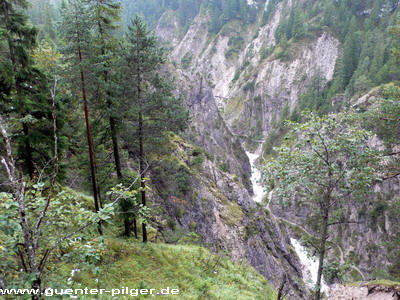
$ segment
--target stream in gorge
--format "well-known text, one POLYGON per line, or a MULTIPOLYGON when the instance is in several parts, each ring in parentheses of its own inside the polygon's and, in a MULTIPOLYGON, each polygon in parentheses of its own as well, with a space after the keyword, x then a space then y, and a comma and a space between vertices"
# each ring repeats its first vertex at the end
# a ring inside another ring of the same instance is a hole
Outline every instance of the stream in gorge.
MULTIPOLYGON (((303 267, 302 271, 303 275, 303 279, 309 288, 314 288, 317 279, 318 267, 318 259, 310 256, 307 250, 297 239, 291 238, 290 241, 298 256, 303 267)), ((261 151, 261 146, 255 153, 251 153, 246 151, 248 157, 251 165, 251 180, 253 188, 254 193, 253 200, 259 203, 263 200, 264 193, 264 189, 261 183, 261 172, 256 166, 256 161, 258 158, 261 151)), ((325 282, 322 277, 321 291, 328 294, 329 288, 325 282)), ((270 214, 273 218, 277 219, 271 211, 270 210, 270 214)), ((271 197, 268 195, 269 201, 271 201, 271 197)))

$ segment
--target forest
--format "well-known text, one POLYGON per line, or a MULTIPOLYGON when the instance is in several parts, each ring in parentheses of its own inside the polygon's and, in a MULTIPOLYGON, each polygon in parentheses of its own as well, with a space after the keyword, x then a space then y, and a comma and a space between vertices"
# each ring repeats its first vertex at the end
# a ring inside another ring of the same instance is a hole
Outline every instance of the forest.
POLYGON ((122 299, 164 296, 169 299, 400 299, 400 17, 398 0, 324 0, 320 1, 286 0, 0 0, 0 235, 0 298, 9 299, 77 298, 82 299, 122 299))

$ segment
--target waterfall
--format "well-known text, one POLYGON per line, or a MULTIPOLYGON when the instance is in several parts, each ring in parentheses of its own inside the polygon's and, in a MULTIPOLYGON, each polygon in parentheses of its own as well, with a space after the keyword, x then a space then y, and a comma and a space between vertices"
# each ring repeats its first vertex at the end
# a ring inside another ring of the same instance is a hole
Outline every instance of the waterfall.
MULTIPOLYGON (((319 265, 318 259, 314 257, 310 257, 305 247, 301 245, 299 241, 291 237, 291 243, 300 259, 300 261, 303 266, 303 278, 308 286, 310 288, 314 288, 317 280, 318 268, 318 263, 319 265)), ((329 288, 322 277, 321 284, 321 292, 328 293, 329 288)))
POLYGON ((256 202, 261 202, 263 198, 264 191, 263 187, 261 183, 261 174, 260 170, 256 169, 255 162, 259 155, 255 153, 246 152, 247 155, 250 161, 251 167, 251 180, 253 188, 254 194, 253 200, 256 202))
MULTIPOLYGON (((306 248, 302 246, 298 240, 291 238, 291 243, 300 259, 300 261, 303 266, 303 278, 310 289, 314 288, 317 280, 318 268, 318 260, 313 257, 309 257, 308 253, 306 248)), ((253 200, 256 202, 261 202, 263 198, 264 192, 263 187, 261 183, 261 171, 255 167, 255 162, 259 156, 258 151, 255 153, 246 152, 250 162, 252 171, 251 178, 254 193, 253 200)), ((322 277, 321 288, 321 292, 325 292, 327 295, 329 288, 322 277)), ((271 211, 271 216, 275 217, 274 216, 271 211)), ((270 194, 268 197, 272 198, 270 194)))

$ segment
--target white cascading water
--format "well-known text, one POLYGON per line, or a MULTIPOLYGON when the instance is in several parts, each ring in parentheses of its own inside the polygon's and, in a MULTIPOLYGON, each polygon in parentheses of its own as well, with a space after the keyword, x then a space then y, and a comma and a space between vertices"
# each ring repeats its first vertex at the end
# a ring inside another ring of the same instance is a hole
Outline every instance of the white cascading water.
POLYGON ((256 153, 254 153, 246 152, 247 155, 249 159, 251 166, 251 180, 253 188, 254 194, 253 200, 256 202, 260 202, 262 201, 264 192, 263 187, 261 183, 261 171, 256 168, 255 163, 256 159, 260 156, 256 153))
MULTIPOLYGON (((305 279, 306 283, 310 288, 314 288, 317 280, 318 268, 318 259, 314 257, 310 257, 307 252, 307 249, 303 246, 302 246, 298 240, 291 238, 291 243, 300 259, 300 261, 304 267, 303 272, 303 278, 305 279)), ((321 288, 321 292, 325 292, 327 295, 329 289, 322 276, 321 288)))
MULTIPOLYGON (((291 238, 291 243, 300 259, 300 261, 304 268, 303 271, 303 276, 306 283, 310 288, 314 288, 317 279, 318 269, 318 260, 309 256, 305 247, 302 246, 298 240, 291 238)), ((263 198, 264 193, 264 189, 261 183, 261 171, 255 167, 255 162, 259 156, 259 150, 255 153, 246 152, 250 162, 252 171, 251 178, 254 193, 253 200, 256 202, 261 202, 263 198)), ((326 284, 322 277, 321 290, 323 292, 328 293, 329 288, 326 284)))

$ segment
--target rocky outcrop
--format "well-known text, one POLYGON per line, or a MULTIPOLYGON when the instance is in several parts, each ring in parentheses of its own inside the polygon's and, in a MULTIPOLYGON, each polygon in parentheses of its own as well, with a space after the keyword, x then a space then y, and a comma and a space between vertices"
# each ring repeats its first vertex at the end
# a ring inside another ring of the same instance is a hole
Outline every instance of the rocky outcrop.
POLYGON ((333 300, 350 299, 356 300, 373 299, 375 300, 400 299, 400 286, 386 286, 378 284, 361 284, 357 286, 348 286, 344 285, 342 286, 336 285, 332 286, 329 296, 330 295, 329 299, 333 300))
MULTIPOLYGON (((209 17, 201 14, 197 16, 187 33, 172 51, 171 58, 177 64, 181 64, 192 74, 198 73, 211 85, 217 102, 230 129, 237 135, 254 136, 262 134, 269 130, 272 120, 280 116, 283 106, 288 105, 292 110, 296 105, 300 95, 306 91, 317 72, 320 77, 320 89, 332 78, 339 50, 339 41, 330 34, 324 31, 294 44, 295 49, 291 50, 292 55, 285 60, 275 59, 275 53, 271 52, 275 44, 275 31, 282 16, 283 7, 292 5, 282 2, 276 9, 274 14, 268 23, 258 28, 258 23, 251 25, 245 25, 236 20, 225 25, 222 31, 215 36, 211 36, 208 31, 209 17)), ((159 31, 159 35, 168 36, 159 31)))
MULTIPOLYGON (((283 277, 287 278, 286 288, 291 299, 310 299, 301 276, 301 265, 290 244, 289 237, 284 229, 280 228, 277 222, 271 218, 253 201, 251 193, 241 182, 236 175, 220 168, 217 160, 206 157, 200 168, 192 171, 191 192, 183 200, 175 197, 159 197, 159 201, 167 210, 167 215, 173 218, 178 227, 186 232, 193 231, 201 236, 202 244, 207 245, 217 253, 225 253, 229 255, 235 260, 245 260, 267 278, 274 286, 278 287, 283 277)), ((189 94, 187 103, 193 112, 192 117, 193 131, 199 131, 194 134, 197 138, 197 143, 212 153, 219 153, 229 159, 240 159, 244 152, 239 143, 236 150, 231 149, 234 142, 225 139, 234 137, 223 123, 213 129, 212 133, 207 134, 209 123, 220 119, 219 113, 214 101, 212 92, 208 86, 201 89, 195 87, 189 94)), ((189 158, 180 162, 190 168, 190 145, 183 146, 179 144, 180 150, 176 152, 186 152, 189 158)), ((239 161, 231 161, 232 165, 240 166, 239 161)), ((243 161, 248 165, 248 159, 243 157, 243 161)), ((165 225, 162 230, 168 230, 165 225)))

